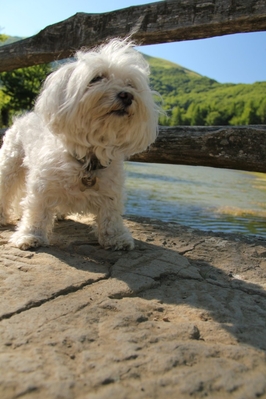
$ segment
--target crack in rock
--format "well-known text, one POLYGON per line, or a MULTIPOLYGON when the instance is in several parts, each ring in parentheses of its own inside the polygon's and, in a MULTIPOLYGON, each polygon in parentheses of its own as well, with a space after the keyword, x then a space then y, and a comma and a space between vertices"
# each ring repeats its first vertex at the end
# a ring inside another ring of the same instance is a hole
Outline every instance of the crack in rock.
POLYGON ((51 301, 59 297, 60 296, 67 296, 68 294, 76 292, 83 289, 84 287, 98 283, 100 281, 109 279, 110 275, 103 277, 96 280, 89 279, 78 285, 71 285, 60 290, 54 293, 48 297, 37 300, 30 301, 22 307, 14 311, 0 315, 0 321, 7 319, 9 319, 15 315, 22 313, 29 310, 33 308, 39 307, 46 303, 51 301))

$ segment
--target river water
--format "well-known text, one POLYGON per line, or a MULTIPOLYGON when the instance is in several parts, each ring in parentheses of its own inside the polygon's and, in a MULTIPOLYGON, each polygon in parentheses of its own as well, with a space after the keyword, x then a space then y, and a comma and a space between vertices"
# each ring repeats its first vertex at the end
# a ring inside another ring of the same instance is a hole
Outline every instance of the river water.
POLYGON ((253 173, 223 169, 177 165, 169 165, 138 163, 127 162, 126 167, 127 174, 126 185, 127 191, 126 214, 148 217, 168 222, 176 222, 192 228, 196 228, 206 231, 240 233, 247 235, 254 235, 266 238, 266 174, 253 173))

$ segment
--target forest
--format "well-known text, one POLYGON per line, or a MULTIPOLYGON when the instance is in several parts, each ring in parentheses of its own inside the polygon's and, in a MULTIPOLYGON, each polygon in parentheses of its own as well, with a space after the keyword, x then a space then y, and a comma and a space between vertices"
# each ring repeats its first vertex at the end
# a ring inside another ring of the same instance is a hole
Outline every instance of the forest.
POLYGON ((166 115, 161 118, 161 125, 171 125, 169 126, 182 125, 207 126, 212 125, 235 125, 266 124, 266 82, 257 82, 253 84, 222 84, 212 79, 205 77, 171 62, 153 57, 145 56, 150 65, 151 71, 151 87, 162 96, 163 107, 166 111, 166 115))
MULTIPOLYGON (((185 125, 199 126, 218 125, 239 125, 266 124, 266 82, 257 82, 253 84, 222 84, 212 79, 205 77, 169 61, 144 55, 150 65, 151 71, 150 81, 152 89, 157 93, 156 98, 160 103, 165 112, 160 118, 160 124, 168 126, 185 125)), ((11 123, 14 115, 30 110, 34 105, 34 101, 46 76, 53 70, 54 64, 41 65, 18 69, 10 72, 4 72, 0 74, 0 127, 6 127, 11 123)))

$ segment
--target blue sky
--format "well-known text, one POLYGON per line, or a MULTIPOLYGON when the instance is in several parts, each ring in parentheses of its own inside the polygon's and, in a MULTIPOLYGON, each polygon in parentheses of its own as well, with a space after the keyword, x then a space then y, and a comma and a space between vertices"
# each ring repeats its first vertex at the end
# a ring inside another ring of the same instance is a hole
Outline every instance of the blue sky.
MULTIPOLYGON (((266 81, 266 32, 231 35, 209 39, 182 42, 148 46, 142 46, 141 51, 151 56, 164 58, 223 83, 252 83, 256 81, 266 81)), ((35 34, 45 27, 68 18, 78 12, 97 13, 106 12, 135 5, 151 3, 156 1, 134 0, 63 0, 10 0, 2 2, 0 20, 1 33, 10 35, 27 37, 35 34)))

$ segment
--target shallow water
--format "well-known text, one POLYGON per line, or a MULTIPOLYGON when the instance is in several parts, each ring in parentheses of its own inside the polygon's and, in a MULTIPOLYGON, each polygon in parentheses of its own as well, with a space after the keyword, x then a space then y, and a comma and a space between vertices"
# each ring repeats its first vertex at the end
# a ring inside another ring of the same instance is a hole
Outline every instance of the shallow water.
POLYGON ((266 237, 266 174, 253 173, 223 169, 177 165, 169 165, 138 163, 127 162, 126 166, 127 176, 126 184, 127 190, 126 214, 148 217, 168 222, 176 222, 191 227, 207 231, 241 233, 266 237))

